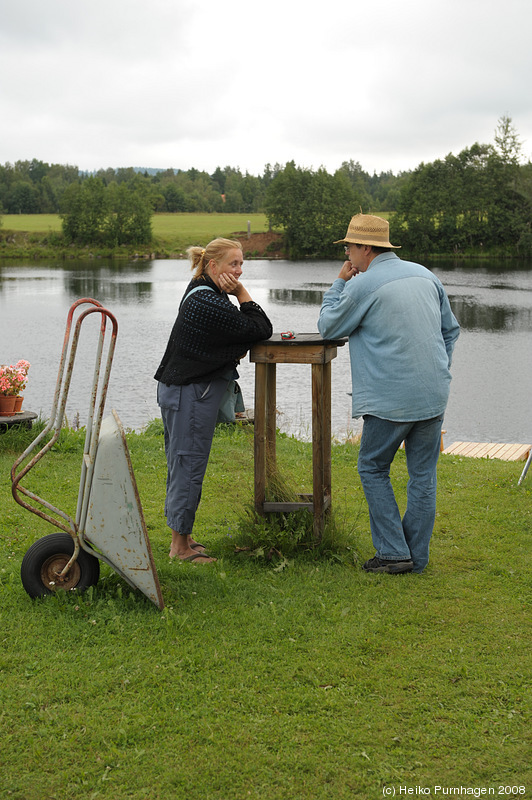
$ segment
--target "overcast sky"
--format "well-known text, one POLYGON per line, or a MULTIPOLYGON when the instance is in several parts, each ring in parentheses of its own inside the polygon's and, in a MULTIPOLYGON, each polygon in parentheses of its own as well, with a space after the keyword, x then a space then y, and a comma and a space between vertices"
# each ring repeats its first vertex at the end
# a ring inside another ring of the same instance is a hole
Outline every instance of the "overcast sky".
POLYGON ((45 162, 76 165, 83 170, 127 166, 207 170, 229 165, 259 175, 266 165, 294 160, 298 166, 333 171, 345 160, 358 161, 366 172, 407 170, 478 142, 492 142, 499 117, 510 116, 523 144, 523 159, 532 159, 532 0, 325 0, 319 4, 301 0, 39 0, 0 0, 0 164, 36 158, 45 162))

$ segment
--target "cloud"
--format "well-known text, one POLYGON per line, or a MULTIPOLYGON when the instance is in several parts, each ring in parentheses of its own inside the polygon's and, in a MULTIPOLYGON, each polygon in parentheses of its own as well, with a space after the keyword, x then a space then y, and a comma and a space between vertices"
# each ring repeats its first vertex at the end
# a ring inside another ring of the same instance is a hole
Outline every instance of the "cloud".
POLYGON ((527 78, 532 72, 532 51, 528 41, 532 15, 530 0, 507 0, 503 10, 495 0, 387 0, 363 5, 352 0, 332 0, 316 8, 275 0, 265 6, 237 0, 197 3, 192 0, 79 0, 11 0, 5 5, 0 33, 0 69, 5 77, 0 88, 0 162, 37 158, 48 162, 77 164, 82 170, 122 166, 193 167, 209 170, 230 164, 258 175, 265 165, 295 160, 300 166, 334 168, 352 158, 369 171, 408 169, 481 141, 492 141, 498 118, 509 115, 525 143, 524 156, 532 157, 532 106, 527 78))

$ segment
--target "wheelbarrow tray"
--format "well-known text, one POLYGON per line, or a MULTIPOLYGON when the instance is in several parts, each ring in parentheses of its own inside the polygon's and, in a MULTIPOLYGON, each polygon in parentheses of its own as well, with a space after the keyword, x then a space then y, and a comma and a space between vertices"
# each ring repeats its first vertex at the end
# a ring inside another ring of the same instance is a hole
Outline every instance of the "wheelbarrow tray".
POLYGON ((97 550, 98 556, 120 575, 127 583, 143 592, 160 609, 165 607, 148 536, 125 435, 120 419, 113 408, 112 415, 102 421, 99 437, 86 520, 82 538, 97 550))

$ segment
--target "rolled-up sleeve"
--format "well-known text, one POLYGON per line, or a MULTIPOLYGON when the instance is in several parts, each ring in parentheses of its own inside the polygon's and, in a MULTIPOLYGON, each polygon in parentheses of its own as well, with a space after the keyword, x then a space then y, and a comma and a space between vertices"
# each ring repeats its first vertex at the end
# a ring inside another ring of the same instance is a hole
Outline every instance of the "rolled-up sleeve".
POLYGON ((349 291, 346 291, 346 281, 338 277, 333 283, 331 287, 324 295, 317 325, 320 333, 323 338, 333 339, 348 336, 358 327, 362 316, 360 307, 349 291))

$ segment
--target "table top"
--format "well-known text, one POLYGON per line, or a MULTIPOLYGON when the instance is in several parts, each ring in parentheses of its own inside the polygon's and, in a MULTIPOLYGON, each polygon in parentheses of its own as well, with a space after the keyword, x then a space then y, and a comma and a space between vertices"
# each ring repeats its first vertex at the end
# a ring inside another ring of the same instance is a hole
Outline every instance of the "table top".
POLYGON ((348 341, 347 337, 339 339, 324 339, 317 333, 296 333, 294 339, 283 339, 280 333, 275 333, 270 339, 257 342, 250 348, 249 358, 252 363, 260 363, 273 365, 277 363, 319 364, 323 365, 327 364, 336 357, 338 347, 343 345, 348 341))
POLYGON ((4 426, 9 427, 14 424, 23 422, 24 423, 32 422, 34 420, 38 418, 38 414, 34 412, 28 411, 23 411, 8 415, 0 415, 0 426, 4 426))
POLYGON ((303 345, 324 345, 343 346, 348 341, 347 337, 336 339, 323 339, 319 333, 302 333, 294 332, 296 338, 290 339, 283 339, 280 333, 274 333, 270 339, 257 342, 254 346, 267 344, 272 345, 294 346, 303 345))

